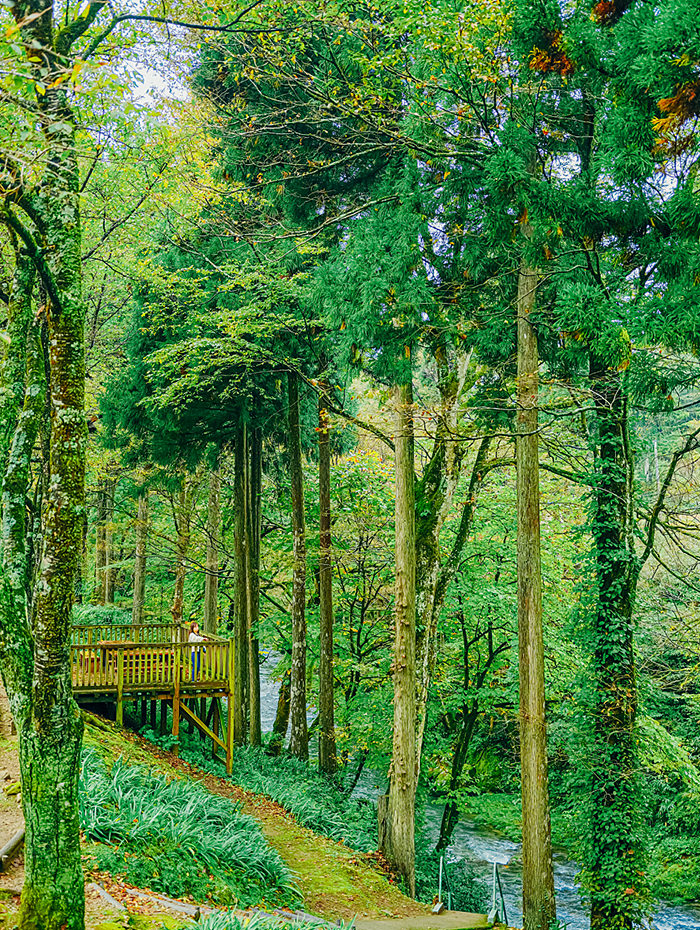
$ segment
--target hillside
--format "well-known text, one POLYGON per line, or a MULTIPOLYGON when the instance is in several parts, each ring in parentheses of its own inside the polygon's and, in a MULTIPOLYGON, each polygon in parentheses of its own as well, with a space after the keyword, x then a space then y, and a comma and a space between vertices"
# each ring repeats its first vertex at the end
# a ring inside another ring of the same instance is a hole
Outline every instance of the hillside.
MULTIPOLYGON (((128 772, 148 772, 171 783, 174 779, 196 783, 213 796, 232 801, 242 813, 254 819, 268 843, 280 856, 293 876, 304 911, 333 922, 357 919, 357 927, 396 926, 432 927, 437 925, 434 917, 427 920, 430 908, 406 897, 378 868, 375 855, 358 853, 301 825, 279 804, 262 795, 247 791, 225 779, 205 772, 134 734, 98 717, 86 715, 85 752, 98 754, 109 768, 116 762, 128 772)), ((139 890, 120 878, 95 869, 90 844, 85 844, 87 924, 89 930, 112 930, 126 925, 137 930, 153 927, 172 929, 181 926, 187 916, 139 895, 139 890), (127 908, 126 912, 109 903, 96 889, 94 881, 127 908)), ((20 854, 7 873, 0 875, 0 929, 12 930, 23 874, 20 854)), ((2 820, 3 830, 0 840, 3 844, 22 819, 16 797, 10 796, 2 801, 2 811, 14 814, 13 822, 2 820)), ((6 733, 2 739, 0 762, 11 772, 16 766, 16 738, 6 733)), ((219 903, 212 900, 192 901, 188 903, 201 905, 203 917, 207 912, 207 905, 219 903)), ((480 925, 461 919, 459 927, 480 925)), ((455 927, 454 919, 441 922, 446 927, 455 927)))

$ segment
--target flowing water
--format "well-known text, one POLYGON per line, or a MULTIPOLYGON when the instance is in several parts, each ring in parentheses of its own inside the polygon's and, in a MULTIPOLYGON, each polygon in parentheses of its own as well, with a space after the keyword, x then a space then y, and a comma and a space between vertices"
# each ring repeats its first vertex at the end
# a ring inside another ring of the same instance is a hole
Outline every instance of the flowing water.
MULTIPOLYGON (((491 889, 493 862, 497 863, 503 891, 509 926, 522 926, 521 898, 522 888, 522 874, 520 860, 520 845, 497 833, 463 820, 457 824, 447 855, 447 860, 467 859, 474 871, 491 889)), ((578 866, 558 850, 554 856, 554 876, 558 918, 568 930, 588 930, 589 924, 583 899, 576 881, 578 866)), ((655 930, 700 930, 700 909, 674 906, 661 902, 651 925, 655 930)), ((263 731, 270 732, 274 721, 279 684, 270 677, 276 663, 274 654, 267 654, 261 670, 261 711, 263 731)), ((374 801, 384 788, 384 779, 376 773, 365 769, 354 791, 354 796, 374 801)), ((429 804, 424 812, 426 830, 433 843, 437 840, 442 814, 442 806, 429 804)), ((309 711, 309 720, 315 715, 309 711)))

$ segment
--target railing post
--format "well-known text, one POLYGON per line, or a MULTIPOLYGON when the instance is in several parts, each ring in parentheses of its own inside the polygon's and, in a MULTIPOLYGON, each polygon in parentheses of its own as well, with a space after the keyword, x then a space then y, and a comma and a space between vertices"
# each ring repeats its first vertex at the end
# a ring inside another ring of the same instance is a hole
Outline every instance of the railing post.
POLYGON ((118 648, 117 653, 117 694, 116 717, 116 721, 119 726, 123 726, 123 698, 124 676, 124 652, 122 648, 118 648))

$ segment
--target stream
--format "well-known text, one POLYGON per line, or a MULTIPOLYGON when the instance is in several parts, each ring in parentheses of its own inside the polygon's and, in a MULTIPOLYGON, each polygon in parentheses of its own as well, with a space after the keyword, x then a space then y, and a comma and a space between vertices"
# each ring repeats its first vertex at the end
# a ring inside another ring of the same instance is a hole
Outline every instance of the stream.
MULTIPOLYGON (((495 831, 479 827, 469 821, 461 820, 455 828, 452 843, 447 852, 448 868, 450 860, 466 859, 475 873, 491 891, 493 862, 498 863, 509 926, 522 926, 521 895, 522 891, 521 846, 495 831)), ((554 877, 558 919, 567 930, 590 930, 584 902, 576 881, 578 866, 559 850, 554 851, 554 877)), ((654 930, 700 930, 700 908, 678 907, 660 901, 650 927, 654 930)), ((270 732, 274 722, 279 684, 269 676, 276 664, 274 654, 264 655, 261 671, 261 715, 263 732, 270 732)), ((364 770, 352 795, 375 802, 385 780, 382 776, 369 770, 364 770)), ((442 805, 428 804, 423 812, 426 828, 432 842, 437 842, 442 814, 442 805)), ((309 722, 315 715, 315 711, 309 710, 309 722)))

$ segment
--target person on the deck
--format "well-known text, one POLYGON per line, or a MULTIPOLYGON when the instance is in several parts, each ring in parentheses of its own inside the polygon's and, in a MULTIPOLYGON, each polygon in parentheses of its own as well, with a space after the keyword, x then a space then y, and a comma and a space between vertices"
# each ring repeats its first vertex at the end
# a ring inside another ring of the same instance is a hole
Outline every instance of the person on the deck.
MULTIPOLYGON (((198 677, 200 669, 200 647, 193 645, 191 650, 192 662, 192 680, 194 681, 198 677)), ((190 623, 190 630, 188 640, 191 643, 205 642, 205 637, 200 634, 200 627, 196 620, 190 623)), ((201 647, 205 653, 207 647, 201 647)))

